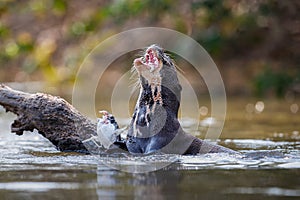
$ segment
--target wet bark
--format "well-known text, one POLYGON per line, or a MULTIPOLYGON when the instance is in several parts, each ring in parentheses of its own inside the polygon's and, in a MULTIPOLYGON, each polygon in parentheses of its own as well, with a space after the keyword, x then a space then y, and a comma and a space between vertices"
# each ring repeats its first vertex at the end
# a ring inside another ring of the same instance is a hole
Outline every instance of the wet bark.
POLYGON ((11 126, 11 132, 21 135, 26 131, 33 131, 35 128, 40 134, 46 138, 56 146, 58 150, 67 152, 70 151, 84 153, 88 153, 88 151, 83 144, 82 141, 89 138, 93 135, 96 135, 96 124, 76 110, 73 106, 63 99, 59 97, 41 93, 32 94, 14 90, 0 83, 0 105, 5 108, 7 112, 11 112, 17 115, 17 119, 15 119, 11 126))

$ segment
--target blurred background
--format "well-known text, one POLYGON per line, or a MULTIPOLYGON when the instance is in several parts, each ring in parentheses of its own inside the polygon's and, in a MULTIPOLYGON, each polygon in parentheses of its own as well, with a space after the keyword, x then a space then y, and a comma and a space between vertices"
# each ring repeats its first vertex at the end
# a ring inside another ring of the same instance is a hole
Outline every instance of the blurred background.
MULTIPOLYGON (((60 95, 70 100, 76 73, 86 55, 100 42, 117 33, 130 29, 148 26, 163 27, 172 29, 188 35, 201 44, 209 53, 218 66, 225 84, 228 99, 251 98, 255 99, 249 106, 247 102, 240 105, 242 109, 254 113, 256 103, 261 99, 276 99, 286 104, 288 112, 297 113, 299 109, 298 102, 300 91, 300 1, 294 0, 285 1, 275 0, 258 0, 254 1, 238 0, 148 0, 141 1, 133 0, 118 0, 114 1, 100 0, 30 0, 26 1, 8 0, 0 0, 0 82, 12 82, 18 89, 29 85, 29 90, 36 91, 42 90, 55 95, 60 95)), ((113 63, 107 72, 107 80, 102 80, 102 97, 112 93, 105 93, 105 89, 112 90, 115 83, 131 67, 135 52, 124 55, 113 63)), ((190 82, 200 87, 196 90, 207 94, 205 84, 200 84, 199 77, 193 77, 194 72, 187 62, 175 56, 176 62, 186 75, 191 75, 190 82)))
MULTIPOLYGON (((255 195, 259 199, 267 199, 295 197, 300 195, 299 170, 300 130, 300 0, 294 0, 102 0, 0 0, 0 82, 19 90, 33 92, 44 92, 61 96, 71 102, 73 85, 76 78, 76 74, 85 57, 102 41, 115 34, 131 29, 150 26, 169 28, 185 34, 193 38, 206 49, 218 67, 225 85, 227 97, 227 112, 225 124, 218 141, 222 145, 246 153, 259 153, 251 160, 210 157, 206 156, 184 161, 178 170, 167 170, 157 174, 126 174, 98 166, 98 179, 96 179, 94 158, 58 153, 54 147, 34 134, 26 134, 21 137, 10 134, 9 126, 16 116, 6 114, 4 109, 0 106, 0 190, 0 199, 33 199, 38 196, 47 199, 63 197, 97 199, 105 195, 112 198, 131 196, 152 197, 198 198, 211 196, 221 199, 249 199, 255 195), (260 154, 269 150, 271 154, 260 154), (285 154, 277 157, 276 152, 285 154)), ((196 93, 199 104, 187 102, 180 107, 188 113, 180 119, 182 127, 188 132, 200 138, 211 138, 205 134, 209 128, 218 128, 224 124, 216 117, 210 116, 211 102, 206 86, 201 77, 187 61, 175 55, 171 55, 196 93)), ((113 111, 121 128, 128 125, 137 94, 127 102, 120 98, 120 107, 112 106, 115 110, 110 107, 112 92, 116 84, 130 69, 137 52, 131 52, 120 57, 108 67, 101 79, 97 89, 95 112, 103 109, 113 111), (127 117, 125 108, 128 103, 130 108, 127 117)), ((183 97, 193 96, 188 94, 183 97)))

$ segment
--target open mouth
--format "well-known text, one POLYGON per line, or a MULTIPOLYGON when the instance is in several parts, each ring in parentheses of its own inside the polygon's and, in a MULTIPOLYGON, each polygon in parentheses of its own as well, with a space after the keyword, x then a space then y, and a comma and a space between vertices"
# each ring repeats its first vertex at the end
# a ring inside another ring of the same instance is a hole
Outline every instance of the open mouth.
POLYGON ((138 71, 142 65, 143 66, 151 72, 153 72, 160 67, 160 63, 158 58, 157 56, 157 52, 151 48, 148 48, 146 51, 145 55, 143 57, 135 59, 134 64, 135 68, 136 67, 138 71))

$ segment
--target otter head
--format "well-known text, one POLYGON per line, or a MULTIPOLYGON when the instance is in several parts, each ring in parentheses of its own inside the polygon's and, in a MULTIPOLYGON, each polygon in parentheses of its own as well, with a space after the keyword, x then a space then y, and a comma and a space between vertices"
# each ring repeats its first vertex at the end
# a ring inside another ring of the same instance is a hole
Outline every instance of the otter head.
POLYGON ((179 106, 180 98, 181 87, 177 75, 176 68, 173 62, 170 58, 164 51, 162 48, 155 44, 148 47, 145 51, 143 56, 134 60, 134 67, 138 73, 140 81, 141 87, 140 97, 139 102, 142 103, 150 104, 150 106, 153 104, 159 104, 170 108, 177 115, 179 106))

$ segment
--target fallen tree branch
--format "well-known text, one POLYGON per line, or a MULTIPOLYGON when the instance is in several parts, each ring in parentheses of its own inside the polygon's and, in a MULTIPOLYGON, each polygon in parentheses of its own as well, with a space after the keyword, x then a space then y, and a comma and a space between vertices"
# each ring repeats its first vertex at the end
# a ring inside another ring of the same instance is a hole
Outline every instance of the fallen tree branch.
POLYGON ((89 119, 80 113, 70 104, 63 99, 59 97, 41 93, 32 94, 14 90, 0 83, 0 104, 8 111, 17 115, 17 119, 11 124, 11 132, 15 133, 18 135, 22 135, 24 131, 32 131, 35 129, 57 147, 61 151, 73 151, 83 153, 90 153, 83 144, 82 141, 91 137, 91 135, 96 135, 96 123, 94 123, 89 119))

